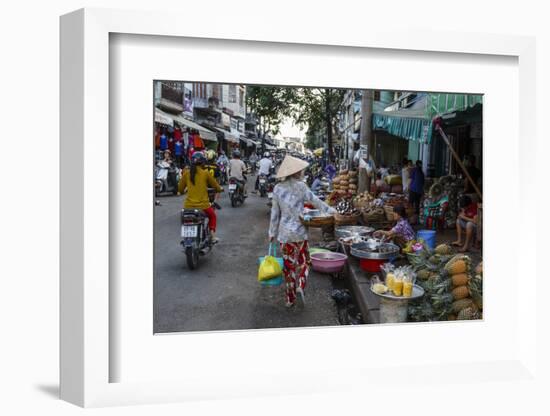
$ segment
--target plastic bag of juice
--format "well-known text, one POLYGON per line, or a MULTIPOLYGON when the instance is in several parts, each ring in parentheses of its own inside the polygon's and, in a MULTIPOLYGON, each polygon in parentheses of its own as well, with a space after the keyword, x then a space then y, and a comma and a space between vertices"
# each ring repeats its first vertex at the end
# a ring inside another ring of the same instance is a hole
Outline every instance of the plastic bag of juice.
POLYGON ((394 265, 388 262, 381 266, 381 270, 382 270, 385 276, 384 282, 389 291, 393 291, 393 283, 395 279, 395 272, 394 274, 395 267, 394 265))

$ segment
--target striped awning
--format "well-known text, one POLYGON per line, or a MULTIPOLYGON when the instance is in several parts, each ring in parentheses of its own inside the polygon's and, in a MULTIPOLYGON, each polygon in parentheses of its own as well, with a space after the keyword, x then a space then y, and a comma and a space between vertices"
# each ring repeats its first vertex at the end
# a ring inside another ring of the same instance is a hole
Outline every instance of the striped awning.
POLYGON ((215 129, 224 134, 225 139, 230 142, 237 144, 239 143, 239 137, 228 131, 220 128, 215 127, 215 129))
POLYGON ((397 116, 392 116, 388 114, 373 114, 372 123, 373 130, 382 130, 387 132, 392 135, 408 140, 418 141, 422 143, 428 143, 431 141, 432 129, 432 124, 430 119, 420 118, 413 118, 397 116))
POLYGON ((173 119, 160 110, 156 108, 155 109, 154 118, 155 122, 169 126, 173 127, 173 119))

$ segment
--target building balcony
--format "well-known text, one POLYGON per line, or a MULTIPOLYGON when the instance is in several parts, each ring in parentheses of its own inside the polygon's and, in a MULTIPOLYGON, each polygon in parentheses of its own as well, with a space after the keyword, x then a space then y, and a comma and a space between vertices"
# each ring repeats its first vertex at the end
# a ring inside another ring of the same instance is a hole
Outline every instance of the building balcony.
POLYGON ((178 103, 163 97, 158 101, 158 106, 160 109, 173 114, 178 114, 183 112, 184 110, 183 103, 178 103))

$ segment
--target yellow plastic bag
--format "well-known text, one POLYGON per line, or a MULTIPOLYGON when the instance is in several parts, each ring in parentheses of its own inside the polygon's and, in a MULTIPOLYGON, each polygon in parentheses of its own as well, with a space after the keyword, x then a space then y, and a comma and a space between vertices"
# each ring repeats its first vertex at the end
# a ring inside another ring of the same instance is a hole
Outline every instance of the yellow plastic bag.
POLYGON ((276 257, 270 255, 271 253, 271 244, 270 246, 268 255, 264 257, 260 264, 258 271, 258 281, 262 281, 271 279, 277 277, 282 274, 282 269, 281 265, 279 261, 276 257))

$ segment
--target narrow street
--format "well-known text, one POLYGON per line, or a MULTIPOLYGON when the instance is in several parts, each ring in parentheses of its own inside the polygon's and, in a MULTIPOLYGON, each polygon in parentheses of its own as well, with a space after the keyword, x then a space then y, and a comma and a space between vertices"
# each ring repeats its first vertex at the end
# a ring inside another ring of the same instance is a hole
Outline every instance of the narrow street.
MULTIPOLYGON (((255 177, 250 176, 248 186, 249 196, 243 205, 232 209, 227 193, 223 193, 218 201, 223 210, 217 211, 218 219, 217 235, 221 240, 208 255, 200 258, 199 268, 191 272, 187 267, 184 254, 179 246, 179 215, 184 197, 160 197, 161 205, 155 207, 155 299, 154 333, 211 330, 224 330, 338 325, 337 310, 330 296, 332 285, 330 276, 311 272, 304 307, 300 300, 291 310, 284 306, 284 285, 276 287, 263 287, 256 280, 258 257, 266 254, 268 246, 267 237, 270 209, 267 205, 268 199, 252 193, 255 177)), ((314 243, 320 237, 313 231, 309 242, 314 243)))

